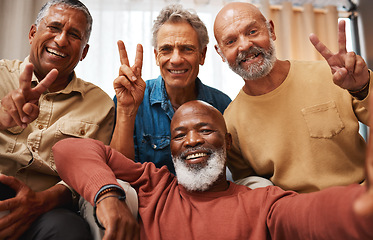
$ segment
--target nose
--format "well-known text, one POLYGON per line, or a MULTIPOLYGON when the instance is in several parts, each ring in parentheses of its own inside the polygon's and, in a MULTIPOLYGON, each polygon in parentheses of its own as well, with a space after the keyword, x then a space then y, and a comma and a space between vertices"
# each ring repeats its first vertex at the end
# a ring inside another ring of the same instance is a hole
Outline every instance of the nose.
POLYGON ((194 131, 190 131, 187 135, 185 141, 185 146, 188 147, 195 147, 203 144, 204 142, 204 140, 198 132, 194 131))
POLYGON ((171 63, 176 65, 182 63, 183 58, 182 57, 179 50, 175 49, 172 53, 171 58, 170 56, 170 61, 171 63))
POLYGON ((249 50, 252 46, 253 44, 251 40, 250 41, 249 37, 245 36, 241 35, 243 36, 240 36, 238 42, 239 40, 238 47, 239 45, 238 49, 240 52, 249 50))
POLYGON ((58 46, 63 47, 61 46, 66 46, 68 44, 68 40, 67 33, 63 31, 59 33, 54 37, 54 40, 58 46))

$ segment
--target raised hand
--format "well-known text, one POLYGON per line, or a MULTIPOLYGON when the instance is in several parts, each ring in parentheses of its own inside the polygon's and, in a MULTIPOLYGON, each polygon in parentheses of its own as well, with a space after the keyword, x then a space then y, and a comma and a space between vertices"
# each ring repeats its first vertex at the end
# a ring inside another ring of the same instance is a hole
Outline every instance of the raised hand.
POLYGON ((116 93, 117 101, 118 112, 120 111, 126 114, 131 115, 135 114, 137 110, 143 99, 146 84, 141 77, 142 66, 143 60, 143 50, 142 45, 139 44, 137 45, 135 61, 134 65, 131 68, 130 66, 127 54, 124 43, 121 41, 117 41, 120 58, 121 66, 119 70, 119 76, 115 79, 113 84, 116 93))
POLYGON ((319 53, 323 56, 328 63, 331 69, 333 75, 333 79, 334 83, 342 88, 352 91, 357 91, 363 88, 368 83, 369 79, 369 73, 367 65, 362 57, 358 55, 354 52, 347 52, 346 45, 345 21, 341 20, 338 25, 338 35, 339 51, 334 54, 320 41, 316 35, 312 34, 309 36, 311 42, 319 53))
POLYGON ((0 129, 6 129, 11 127, 18 126, 17 125, 23 128, 27 127, 27 125, 36 119, 39 113, 38 102, 40 97, 42 93, 46 91, 49 87, 55 80, 57 78, 58 72, 56 69, 51 70, 43 80, 35 87, 31 89, 31 82, 33 70, 33 64, 27 64, 24 71, 21 74, 19 80, 19 88, 14 90, 8 94, 1 100, 0 121, 0 129))

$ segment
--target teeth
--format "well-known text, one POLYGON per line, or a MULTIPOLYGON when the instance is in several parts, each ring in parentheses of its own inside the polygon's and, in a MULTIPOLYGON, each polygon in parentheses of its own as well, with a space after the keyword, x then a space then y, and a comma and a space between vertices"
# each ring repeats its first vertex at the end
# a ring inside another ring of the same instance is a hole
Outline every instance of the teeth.
POLYGON ((63 53, 62 53, 50 48, 47 48, 47 52, 51 53, 58 56, 63 57, 63 58, 67 56, 63 53))
POLYGON ((259 54, 255 54, 247 57, 247 58, 241 61, 245 62, 251 60, 255 58, 260 54, 258 53, 259 54))
POLYGON ((179 74, 184 73, 187 71, 185 70, 170 70, 170 72, 174 74, 179 74))
POLYGON ((197 154, 192 154, 187 156, 186 159, 187 160, 194 158, 203 157, 207 155, 206 153, 195 153, 197 154))

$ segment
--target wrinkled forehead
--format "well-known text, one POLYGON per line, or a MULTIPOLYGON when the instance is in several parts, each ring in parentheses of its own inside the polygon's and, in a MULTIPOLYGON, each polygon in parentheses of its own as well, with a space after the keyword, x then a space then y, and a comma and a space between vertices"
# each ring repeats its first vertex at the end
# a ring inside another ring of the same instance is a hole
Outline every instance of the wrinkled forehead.
POLYGON ((240 22, 252 22, 250 21, 266 23, 265 17, 262 14, 258 8, 251 4, 245 3, 233 3, 229 4, 220 11, 216 17, 214 24, 214 29, 215 35, 223 33, 225 28, 235 23, 240 22))

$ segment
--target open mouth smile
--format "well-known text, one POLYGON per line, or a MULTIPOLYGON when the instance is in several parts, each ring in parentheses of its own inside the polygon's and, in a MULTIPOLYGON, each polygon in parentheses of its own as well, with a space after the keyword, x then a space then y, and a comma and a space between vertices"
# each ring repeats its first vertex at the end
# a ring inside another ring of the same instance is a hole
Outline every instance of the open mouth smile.
POLYGON ((62 58, 65 58, 67 55, 63 53, 50 48, 46 48, 46 51, 51 54, 62 58))
POLYGON ((243 62, 249 61, 259 56, 260 53, 256 53, 258 54, 254 54, 250 56, 248 56, 244 59, 240 61, 243 62))

